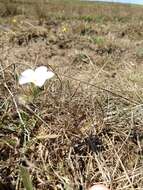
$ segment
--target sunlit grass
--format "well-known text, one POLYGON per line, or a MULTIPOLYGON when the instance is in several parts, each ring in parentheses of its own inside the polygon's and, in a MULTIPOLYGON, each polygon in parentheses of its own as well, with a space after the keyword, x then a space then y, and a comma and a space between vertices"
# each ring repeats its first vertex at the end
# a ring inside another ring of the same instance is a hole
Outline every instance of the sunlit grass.
POLYGON ((64 0, 66 1, 55 0, 49 1, 43 0, 39 1, 33 0, 16 0, 7 5, 6 1, 1 2, 0 35, 1 46, 0 51, 0 150, 1 157, 0 160, 0 170, 1 174, 0 183, 0 188, 12 190, 15 189, 19 190, 24 188, 42 190, 46 189, 53 190, 76 190, 83 189, 87 190, 92 184, 100 182, 114 190, 128 189, 139 190, 143 187, 142 177, 142 144, 143 92, 142 39, 143 35, 142 30, 142 7, 124 5, 92 3, 64 0), (45 83, 45 77, 40 88, 36 86, 38 81, 42 80, 44 76, 43 72, 37 75, 28 75, 29 78, 27 84, 19 85, 22 72, 30 68, 35 69, 43 65, 55 74, 53 78, 45 83), (14 13, 12 9, 16 9, 19 12, 14 13))

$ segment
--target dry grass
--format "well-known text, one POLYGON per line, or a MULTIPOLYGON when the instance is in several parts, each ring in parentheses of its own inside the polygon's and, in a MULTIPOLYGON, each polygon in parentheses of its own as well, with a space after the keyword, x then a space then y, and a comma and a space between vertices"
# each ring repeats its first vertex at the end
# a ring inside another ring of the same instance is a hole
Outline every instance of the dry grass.
POLYGON ((42 1, 33 5, 34 1, 25 1, 21 5, 19 1, 12 1, 11 5, 16 7, 22 11, 20 15, 4 14, 0 21, 1 25, 0 30, 0 103, 0 179, 0 189, 17 190, 24 189, 20 168, 21 165, 27 170, 30 175, 34 189, 41 190, 87 190, 92 183, 100 182, 105 184, 113 190, 142 190, 143 186, 143 113, 143 68, 142 64, 143 58, 142 54, 143 36, 142 7, 135 6, 96 4, 62 1, 42 1), (56 73, 55 77, 46 83, 44 87, 40 90, 40 95, 35 99, 31 99, 31 93, 28 86, 24 87, 19 86, 17 78, 21 71, 29 67, 34 68, 40 65, 45 65, 51 69, 56 73), (13 17, 17 22, 12 22, 13 17), (44 6, 44 11, 40 8, 44 6), (65 26, 66 31, 62 31, 65 26))

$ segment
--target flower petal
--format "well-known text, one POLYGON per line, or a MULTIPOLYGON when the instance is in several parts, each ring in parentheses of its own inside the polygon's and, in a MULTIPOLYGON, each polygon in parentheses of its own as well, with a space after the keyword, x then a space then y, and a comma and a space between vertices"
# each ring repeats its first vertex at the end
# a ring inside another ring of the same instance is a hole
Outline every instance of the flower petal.
POLYGON ((35 80, 34 84, 40 87, 43 86, 46 80, 49 79, 54 76, 54 73, 51 71, 47 71, 47 67, 43 66, 41 66, 36 69, 35 70, 35 80))
POLYGON ((35 72, 35 80, 34 84, 40 87, 43 86, 46 80, 49 79, 54 76, 54 73, 51 71, 47 71, 49 72, 44 72, 40 74, 42 75, 39 75, 39 72, 35 72))
POLYGON ((48 79, 52 78, 55 74, 51 71, 47 71, 45 76, 46 78, 47 79, 48 79))
POLYGON ((54 76, 54 73, 51 71, 47 71, 47 67, 43 66, 38 67, 34 72, 32 69, 28 69, 24 71, 21 75, 19 79, 19 84, 24 84, 32 82, 33 83, 37 86, 41 87, 42 86, 43 86, 46 80, 49 79, 54 76))
POLYGON ((101 184, 97 184, 93 186, 88 190, 109 190, 107 187, 101 184))
POLYGON ((35 73, 38 75, 39 73, 39 75, 44 73, 47 72, 47 67, 45 66, 41 66, 35 69, 35 73))
POLYGON ((33 82, 36 86, 41 87, 43 86, 46 80, 46 79, 42 77, 39 79, 37 79, 33 82))
POLYGON ((21 73, 21 75, 19 79, 19 83, 20 85, 25 84, 30 82, 34 82, 33 81, 35 74, 35 73, 32 69, 29 69, 25 70, 25 71, 21 73))

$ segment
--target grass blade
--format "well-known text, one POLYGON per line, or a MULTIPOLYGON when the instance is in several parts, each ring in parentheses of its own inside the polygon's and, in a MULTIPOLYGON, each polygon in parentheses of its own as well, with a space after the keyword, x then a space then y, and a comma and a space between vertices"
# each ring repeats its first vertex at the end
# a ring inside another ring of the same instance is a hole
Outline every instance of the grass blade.
POLYGON ((23 184, 26 189, 27 190, 33 190, 31 179, 28 171, 26 167, 20 166, 20 174, 22 178, 23 184))

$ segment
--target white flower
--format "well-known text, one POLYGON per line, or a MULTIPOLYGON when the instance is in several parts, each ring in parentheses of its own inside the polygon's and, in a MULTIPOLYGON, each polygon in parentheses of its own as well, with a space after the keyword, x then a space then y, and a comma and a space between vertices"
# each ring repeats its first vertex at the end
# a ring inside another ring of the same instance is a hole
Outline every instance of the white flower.
POLYGON ((36 86, 41 87, 43 86, 46 80, 51 78, 55 75, 54 74, 52 71, 48 71, 47 68, 48 67, 42 66, 41 66, 37 68, 36 67, 35 71, 31 69, 28 69, 21 73, 21 75, 19 79, 19 84, 22 85, 28 83, 34 83, 36 86))

